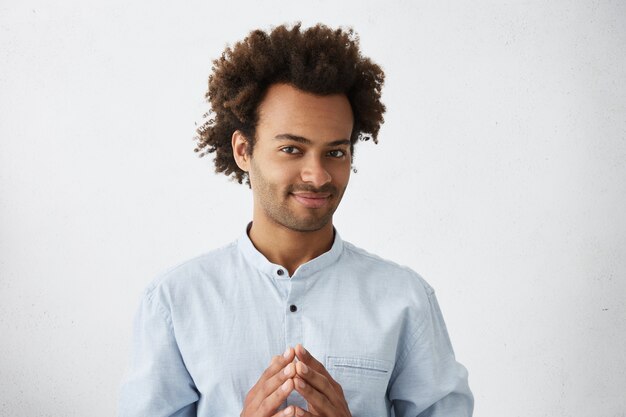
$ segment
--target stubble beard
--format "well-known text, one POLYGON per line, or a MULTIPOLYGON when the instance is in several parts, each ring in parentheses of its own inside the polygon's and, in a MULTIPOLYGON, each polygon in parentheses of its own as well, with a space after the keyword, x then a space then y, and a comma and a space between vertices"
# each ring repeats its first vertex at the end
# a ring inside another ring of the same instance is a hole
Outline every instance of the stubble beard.
POLYGON ((305 184, 297 185, 291 185, 283 191, 273 184, 267 182, 257 168, 254 173, 255 181, 255 192, 259 194, 257 198, 266 217, 276 224, 297 232, 312 232, 320 230, 326 226, 332 219, 345 191, 346 186, 341 190, 337 189, 334 185, 328 184, 318 189, 305 184), (304 216, 299 215, 289 207, 295 202, 292 193, 296 191, 309 192, 322 192, 331 194, 331 200, 327 203, 331 206, 321 209, 304 209, 310 213, 304 216), (326 210, 323 214, 318 215, 317 210, 326 210))

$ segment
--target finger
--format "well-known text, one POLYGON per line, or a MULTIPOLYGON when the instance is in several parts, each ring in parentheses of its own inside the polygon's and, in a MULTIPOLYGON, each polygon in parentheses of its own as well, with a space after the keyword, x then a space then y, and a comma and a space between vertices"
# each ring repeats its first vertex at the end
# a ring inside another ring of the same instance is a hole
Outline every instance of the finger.
POLYGON ((289 406, 282 410, 280 410, 275 414, 271 417, 313 417, 314 415, 306 411, 301 408, 291 405, 293 406, 289 406))
POLYGON ((264 371, 255 385, 258 385, 270 379, 284 368, 289 363, 293 362, 295 355, 295 350, 289 346, 282 355, 277 355, 273 356, 268 367, 264 371))
POLYGON ((303 362, 296 362, 296 370, 298 377, 302 379, 318 391, 322 393, 332 404, 338 404, 340 400, 338 391, 326 376, 309 367, 303 362))
POLYGON ((293 361, 295 356, 294 348, 288 347, 283 355, 277 355, 273 357, 268 368, 266 368, 256 383, 249 391, 245 400, 246 404, 253 402, 257 404, 261 402, 266 397, 284 382, 288 378, 294 373, 285 371, 293 361))
MULTIPOLYGON (((282 369, 283 370, 278 372, 271 378, 260 385, 256 393, 257 399, 261 402, 279 389, 281 386, 286 389, 285 383, 291 380, 296 374, 295 363, 290 363, 282 369)), ((290 393, 293 388, 289 390, 290 393)))
POLYGON ((341 386, 335 381, 324 366, 300 344, 297 344, 294 350, 296 355, 298 359, 304 363, 310 368, 325 376, 334 388, 342 392, 341 386))
POLYGON ((295 406, 294 405, 295 409, 296 417, 319 417, 312 413, 299 407, 295 406))
POLYGON ((293 379, 296 391, 302 395, 309 405, 314 407, 316 411, 323 415, 331 416, 336 414, 338 407, 333 404, 328 397, 311 385, 306 382, 298 376, 293 379))
POLYGON ((268 367, 264 371, 260 378, 259 377, 259 382, 266 380, 272 377, 286 365, 294 361, 295 355, 295 348, 287 347, 285 351, 282 355, 277 355, 273 356, 268 367))
POLYGON ((297 344, 294 350, 295 354, 299 360, 304 362, 310 367, 323 374, 326 370, 322 363, 320 362, 304 348, 301 344, 297 344))
POLYGON ((294 388, 294 383, 293 379, 287 379, 286 381, 262 401, 261 402, 258 408, 262 416, 268 416, 275 415, 277 409, 287 398, 294 388))

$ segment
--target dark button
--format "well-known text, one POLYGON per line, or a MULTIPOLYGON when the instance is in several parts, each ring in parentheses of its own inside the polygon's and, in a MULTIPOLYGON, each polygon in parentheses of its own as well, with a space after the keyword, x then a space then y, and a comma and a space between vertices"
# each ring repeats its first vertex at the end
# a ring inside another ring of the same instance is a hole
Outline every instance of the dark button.
POLYGON ((278 269, 280 270, 277 270, 277 273, 280 277, 281 276, 285 273, 284 272, 282 269, 278 269))
POLYGON ((295 305, 291 305, 290 307, 290 311, 292 312, 296 312, 297 310, 297 306, 295 305))

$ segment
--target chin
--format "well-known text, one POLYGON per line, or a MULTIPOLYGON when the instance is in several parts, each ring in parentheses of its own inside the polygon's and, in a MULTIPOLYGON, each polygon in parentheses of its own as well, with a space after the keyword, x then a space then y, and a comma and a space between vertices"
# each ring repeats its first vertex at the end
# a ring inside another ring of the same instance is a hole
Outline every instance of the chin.
POLYGON ((285 227, 291 230, 298 232, 315 232, 320 230, 327 226, 331 222, 332 218, 328 219, 318 219, 307 221, 302 221, 282 222, 281 224, 285 227))

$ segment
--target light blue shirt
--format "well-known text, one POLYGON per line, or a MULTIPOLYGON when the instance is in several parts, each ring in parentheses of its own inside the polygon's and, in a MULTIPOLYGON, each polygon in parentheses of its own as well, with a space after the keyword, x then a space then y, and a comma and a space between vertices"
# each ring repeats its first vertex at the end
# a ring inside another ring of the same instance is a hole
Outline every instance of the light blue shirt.
MULTIPOLYGON (((175 416, 232 417, 241 415, 245 396, 274 356, 300 343, 325 366, 331 375, 342 387, 353 417, 377 417, 394 416, 462 417, 472 415, 473 398, 468 385, 466 369, 456 361, 443 318, 433 290, 419 275, 410 269, 382 259, 342 240, 335 230, 334 243, 329 251, 297 268, 292 276, 280 265, 269 262, 254 246, 246 233, 233 243, 180 264, 157 277, 146 290, 135 318, 131 364, 120 390, 119 417, 164 417, 175 416)), ((296 404, 306 409, 304 399, 295 390, 283 405, 296 404)))

